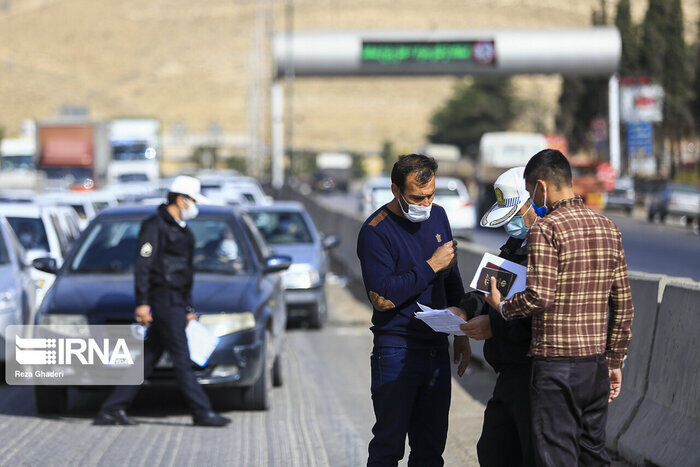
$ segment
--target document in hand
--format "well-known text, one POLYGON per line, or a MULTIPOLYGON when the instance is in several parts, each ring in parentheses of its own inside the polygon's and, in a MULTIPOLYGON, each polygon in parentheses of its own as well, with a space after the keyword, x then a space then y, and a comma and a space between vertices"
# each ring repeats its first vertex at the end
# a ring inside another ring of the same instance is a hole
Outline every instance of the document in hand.
POLYGON ((211 355, 222 339, 216 336, 205 326, 196 320, 190 320, 185 330, 188 343, 190 358, 193 362, 202 367, 206 365, 211 355))
POLYGON ((419 308, 424 311, 415 313, 415 317, 423 321, 435 331, 461 336, 466 335, 460 330, 459 325, 467 323, 463 319, 446 309, 440 310, 436 310, 418 303, 419 308))
POLYGON ((525 290, 526 284, 526 274, 527 268, 524 266, 489 253, 485 253, 470 285, 471 288, 490 293, 490 277, 495 277, 497 280, 497 287, 501 292, 504 299, 508 299, 518 292, 525 290))

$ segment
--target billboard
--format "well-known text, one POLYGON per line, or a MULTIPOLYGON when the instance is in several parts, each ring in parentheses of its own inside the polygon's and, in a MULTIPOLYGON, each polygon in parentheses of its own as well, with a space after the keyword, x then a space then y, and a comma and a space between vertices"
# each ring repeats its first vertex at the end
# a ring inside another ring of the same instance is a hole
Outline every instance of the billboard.
POLYGON ((625 122, 661 122, 663 118, 663 107, 664 91, 661 85, 648 84, 642 85, 620 86, 620 103, 621 119, 625 122))

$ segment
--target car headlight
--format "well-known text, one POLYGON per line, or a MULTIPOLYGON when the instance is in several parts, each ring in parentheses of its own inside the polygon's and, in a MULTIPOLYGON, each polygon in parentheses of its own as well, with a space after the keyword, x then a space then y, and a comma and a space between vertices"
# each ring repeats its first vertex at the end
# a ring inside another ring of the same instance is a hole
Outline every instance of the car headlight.
POLYGON ((292 264, 288 270, 283 273, 282 278, 282 284, 285 289, 310 289, 320 284, 320 274, 311 264, 292 264))
POLYGON ((39 315, 39 324, 44 325, 87 325, 88 321, 87 316, 78 314, 55 314, 43 313, 39 315))
POLYGON ((204 314, 199 316, 200 323, 204 325, 214 334, 218 337, 253 328, 255 327, 255 316, 250 312, 244 312, 240 313, 226 313, 204 314))

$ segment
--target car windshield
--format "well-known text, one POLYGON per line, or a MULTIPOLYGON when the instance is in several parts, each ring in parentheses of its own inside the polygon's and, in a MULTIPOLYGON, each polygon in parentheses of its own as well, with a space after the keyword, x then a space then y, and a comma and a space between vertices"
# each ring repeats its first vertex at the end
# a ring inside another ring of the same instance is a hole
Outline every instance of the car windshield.
POLYGON ((9 262, 9 257, 6 245, 2 234, 0 232, 0 265, 8 264, 9 262))
POLYGON ((280 211, 251 211, 249 213, 258 229, 262 234, 268 244, 293 244, 314 243, 308 227, 303 217, 300 212, 280 211))
POLYGON ((136 143, 138 144, 115 144, 113 147, 113 160, 120 161, 135 161, 151 159, 150 155, 149 148, 146 144, 136 143))
POLYGON ((443 188, 437 188, 435 194, 435 198, 438 199, 446 199, 459 198, 460 196, 459 192, 455 189, 443 188))
POLYGON ((674 193, 685 194, 691 194, 695 195, 700 194, 700 189, 696 188, 692 186, 682 185, 671 185, 670 187, 670 191, 674 193))
POLYGON ((86 219, 86 215, 84 207, 82 204, 71 204, 71 206, 76 212, 81 219, 86 219))
POLYGON ((146 182, 149 180, 147 175, 143 173, 125 173, 127 174, 122 174, 117 177, 119 183, 146 182))
POLYGON ((16 217, 10 216, 7 219, 20 242, 25 250, 43 250, 49 253, 49 246, 46 232, 43 221, 38 218, 16 217))
MULTIPOLYGON (((98 272, 105 273, 132 273, 138 242, 141 220, 105 220, 94 226, 80 246, 71 264, 70 271, 84 273, 98 272)), ((195 219, 187 223, 195 238, 193 261, 195 272, 208 272, 233 274, 245 271, 249 263, 240 244, 238 236, 228 223, 222 220, 195 219)))

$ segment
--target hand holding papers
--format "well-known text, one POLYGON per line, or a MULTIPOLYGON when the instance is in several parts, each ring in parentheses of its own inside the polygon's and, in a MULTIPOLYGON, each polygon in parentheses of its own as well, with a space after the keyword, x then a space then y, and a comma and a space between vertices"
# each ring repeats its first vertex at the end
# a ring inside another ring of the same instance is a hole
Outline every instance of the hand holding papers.
POLYGON ((460 329, 459 326, 466 323, 463 319, 455 315, 448 310, 436 310, 418 303, 419 308, 424 311, 415 314, 416 317, 424 322, 434 330, 438 332, 442 332, 460 336, 466 336, 460 329))
POLYGON ((526 267, 491 254, 485 253, 470 285, 473 288, 490 294, 491 290, 490 280, 492 276, 497 280, 497 288, 501 293, 504 299, 508 299, 518 292, 525 290, 526 282, 526 267))
POLYGON ((206 365, 211 355, 222 339, 216 336, 205 326, 196 320, 190 320, 185 330, 188 343, 190 358, 193 362, 202 367, 206 365))

